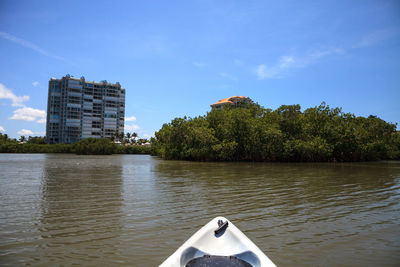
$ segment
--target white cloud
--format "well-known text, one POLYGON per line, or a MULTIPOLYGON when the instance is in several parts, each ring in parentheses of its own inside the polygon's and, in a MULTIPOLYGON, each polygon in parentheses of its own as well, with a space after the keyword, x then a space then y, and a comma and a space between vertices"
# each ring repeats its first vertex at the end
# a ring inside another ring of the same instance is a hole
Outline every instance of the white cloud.
POLYGON ((125 125, 124 130, 127 131, 135 131, 141 128, 137 125, 133 124, 134 125, 125 125))
POLYGON ((270 67, 264 64, 261 64, 257 67, 256 72, 259 80, 260 79, 275 78, 279 78, 286 69, 294 67, 298 62, 297 61, 293 56, 284 56, 279 59, 278 63, 270 67))
POLYGON ((43 55, 59 60, 64 60, 63 58, 52 54, 45 50, 30 42, 12 35, 8 33, 4 32, 0 32, 0 38, 16 43, 23 46, 31 49, 43 55))
POLYGON ((261 64, 257 66, 256 71, 259 80, 270 78, 276 78, 276 77, 279 72, 279 68, 273 67, 268 67, 264 64, 261 64))
POLYGON ((10 99, 12 102, 12 106, 23 106, 23 102, 24 102, 29 100, 29 96, 23 95, 25 96, 17 96, 9 89, 4 86, 4 85, 0 83, 0 99, 10 99))
POLYGON ((125 121, 136 121, 136 117, 135 116, 131 116, 129 117, 125 117, 125 121))
POLYGON ((313 63, 317 60, 324 57, 336 54, 337 55, 346 53, 346 50, 342 48, 335 47, 329 49, 313 51, 307 54, 302 60, 304 62, 300 62, 304 65, 308 65, 313 63))
POLYGON ((154 137, 154 132, 153 134, 149 134, 145 133, 144 135, 143 133, 143 138, 150 139, 152 137, 154 137))
POLYGON ((279 58, 278 62, 272 65, 261 64, 256 67, 255 71, 257 75, 259 80, 275 78, 280 78, 284 76, 290 69, 296 69, 303 68, 315 63, 320 59, 327 56, 335 54, 341 54, 345 53, 345 50, 341 48, 330 48, 323 50, 317 50, 309 52, 302 57, 288 56, 283 56, 279 58))
POLYGON ((295 61, 294 57, 288 56, 285 56, 281 57, 281 58, 279 62, 279 68, 284 69, 284 68, 288 68, 289 67, 295 63, 295 61))
POLYGON ((24 135, 33 135, 33 132, 30 130, 25 129, 21 129, 21 130, 17 132, 17 134, 22 136, 22 135, 26 136, 24 135))
POLYGON ((32 81, 32 85, 35 87, 38 87, 40 83, 38 81, 34 81, 33 83, 32 81))
POLYGON ((193 65, 199 68, 206 67, 204 66, 208 65, 202 62, 193 62, 193 65))
POLYGON ((5 130, 3 126, 0 126, 0 132, 5 132, 5 130))
POLYGON ((25 136, 29 135, 30 136, 44 136, 47 134, 44 131, 34 132, 30 130, 25 129, 22 129, 16 133, 21 136, 25 136))
POLYGON ((354 49, 364 48, 377 45, 383 42, 398 36, 400 32, 400 28, 388 28, 371 32, 365 35, 357 42, 344 48, 338 47, 330 47, 320 50, 312 50, 302 56, 281 56, 276 64, 261 64, 254 68, 259 80, 283 77, 290 69, 296 69, 303 68, 316 63, 323 58, 330 56, 343 54, 354 49))
POLYGON ((35 121, 39 123, 44 123, 45 121, 46 116, 46 112, 43 110, 36 109, 28 107, 23 107, 13 111, 13 116, 9 118, 15 120, 31 121, 35 121))

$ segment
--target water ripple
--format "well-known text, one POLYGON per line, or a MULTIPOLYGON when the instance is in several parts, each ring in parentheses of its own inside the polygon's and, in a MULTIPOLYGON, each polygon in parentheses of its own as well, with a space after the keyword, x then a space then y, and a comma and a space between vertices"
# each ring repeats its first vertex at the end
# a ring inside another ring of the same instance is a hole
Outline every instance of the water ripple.
POLYGON ((363 266, 382 265, 395 266, 400 260, 400 162, 333 164, 205 163, 160 160, 149 156, 120 155, 108 156, 44 155, 10 155, 0 154, 0 264, 11 265, 112 265, 155 266, 160 263, 199 228, 217 215, 226 216, 244 232, 278 265, 318 265, 331 266, 342 265, 363 266))

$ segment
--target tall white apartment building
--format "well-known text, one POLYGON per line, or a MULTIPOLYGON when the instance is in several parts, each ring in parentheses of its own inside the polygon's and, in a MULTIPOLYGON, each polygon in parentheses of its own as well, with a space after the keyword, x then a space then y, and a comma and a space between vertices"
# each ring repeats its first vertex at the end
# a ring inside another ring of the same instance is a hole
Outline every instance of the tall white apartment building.
POLYGON ((98 82, 90 81, 86 81, 84 77, 77 78, 67 75, 59 79, 51 78, 49 82, 46 131, 47 143, 55 144, 58 143, 73 143, 82 139, 92 137, 96 138, 105 137, 110 137, 114 134, 119 134, 124 133, 125 103, 125 91, 118 82, 114 84, 104 81, 98 82))

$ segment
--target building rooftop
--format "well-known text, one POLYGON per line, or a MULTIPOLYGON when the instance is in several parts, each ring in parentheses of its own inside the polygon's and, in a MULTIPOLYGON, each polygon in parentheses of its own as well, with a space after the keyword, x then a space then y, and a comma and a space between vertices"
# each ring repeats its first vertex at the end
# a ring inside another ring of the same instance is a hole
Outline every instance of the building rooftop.
POLYGON ((85 81, 87 83, 96 84, 98 85, 105 84, 119 86, 119 87, 121 86, 119 82, 113 83, 109 82, 105 80, 99 82, 93 81, 89 81, 84 79, 86 78, 82 76, 81 78, 74 77, 68 74, 67 75, 63 77, 60 79, 52 77, 51 78, 50 80, 62 80, 64 78, 72 80, 81 81, 85 81))
POLYGON ((231 97, 219 100, 218 102, 211 104, 211 106, 223 104, 235 104, 234 100, 241 99, 245 100, 249 100, 249 97, 241 96, 233 96, 231 97))

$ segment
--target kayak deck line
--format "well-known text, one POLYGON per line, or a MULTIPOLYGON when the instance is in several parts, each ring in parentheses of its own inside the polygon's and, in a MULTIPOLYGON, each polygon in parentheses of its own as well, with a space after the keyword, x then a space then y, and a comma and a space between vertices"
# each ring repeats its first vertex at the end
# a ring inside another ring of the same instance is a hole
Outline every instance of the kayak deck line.
POLYGON ((230 221, 223 217, 216 217, 200 229, 193 235, 170 256, 159 266, 162 267, 174 267, 217 266, 226 266, 249 267, 247 266, 259 267, 276 266, 259 248, 230 221))

